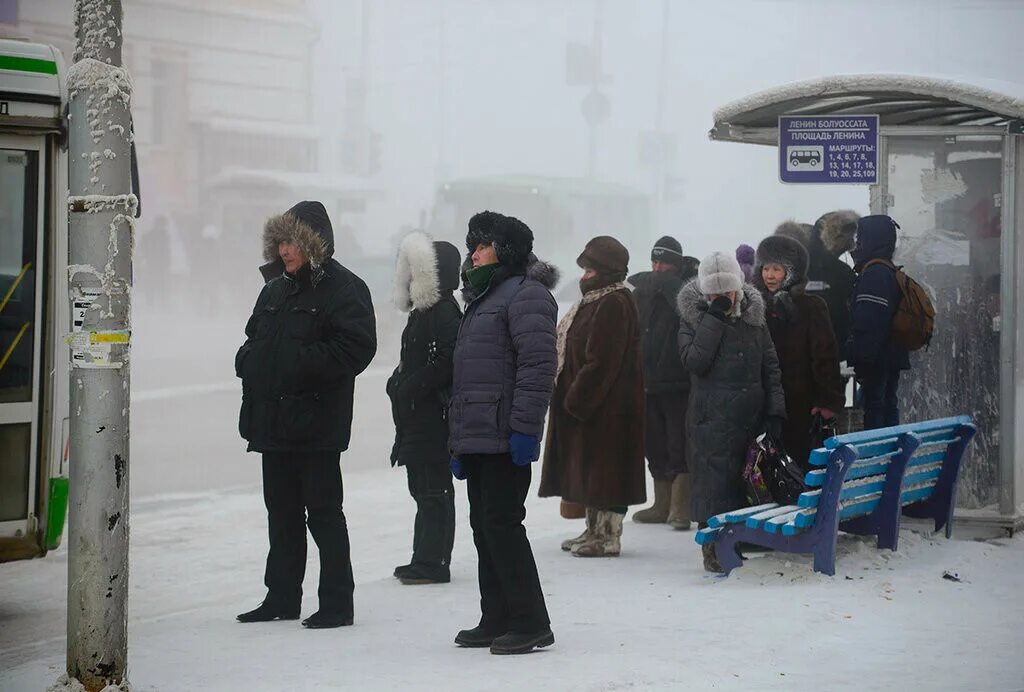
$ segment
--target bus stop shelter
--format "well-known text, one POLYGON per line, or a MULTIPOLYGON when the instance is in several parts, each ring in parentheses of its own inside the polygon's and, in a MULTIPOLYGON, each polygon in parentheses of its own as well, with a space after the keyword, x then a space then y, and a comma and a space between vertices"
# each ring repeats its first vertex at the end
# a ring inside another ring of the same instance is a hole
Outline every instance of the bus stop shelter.
POLYGON ((777 146, 779 116, 879 115, 878 183, 869 187, 870 213, 891 215, 901 226, 895 261, 932 291, 937 311, 936 334, 928 350, 912 354, 913 371, 901 382, 901 413, 906 421, 966 413, 972 416, 980 429, 961 470, 957 518, 1001 526, 1012 532, 1024 522, 1024 256, 1024 86, 976 80, 965 82, 909 75, 854 75, 830 77, 780 86, 729 103, 715 112, 711 138, 715 140, 777 146))

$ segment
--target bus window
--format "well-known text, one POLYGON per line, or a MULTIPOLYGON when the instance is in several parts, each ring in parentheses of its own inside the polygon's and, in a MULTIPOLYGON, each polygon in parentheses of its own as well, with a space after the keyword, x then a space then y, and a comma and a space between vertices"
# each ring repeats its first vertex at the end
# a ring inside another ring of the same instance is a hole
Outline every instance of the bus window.
POLYGON ((38 151, 0 148, 0 522, 21 519, 27 517, 30 477, 33 386, 35 358, 34 354, 36 302, 36 249, 38 225, 38 151))

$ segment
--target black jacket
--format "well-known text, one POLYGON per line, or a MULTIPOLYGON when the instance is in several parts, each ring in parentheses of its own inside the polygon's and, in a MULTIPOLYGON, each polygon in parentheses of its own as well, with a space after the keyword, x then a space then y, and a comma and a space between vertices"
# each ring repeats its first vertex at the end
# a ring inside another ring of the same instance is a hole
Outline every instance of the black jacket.
POLYGON ((809 265, 805 290, 808 295, 817 296, 825 300, 836 342, 841 348, 847 342, 850 324, 851 301, 855 279, 855 272, 845 263, 828 252, 819 235, 813 234, 808 246, 809 265))
POLYGON ((645 387, 647 393, 688 392, 690 387, 690 375, 681 361, 678 348, 679 316, 677 309, 677 297, 683 285, 696 276, 696 271, 688 272, 686 276, 676 272, 650 272, 637 273, 627 280, 635 289, 634 295, 637 300, 642 337, 642 352, 645 387))
POLYGON ((261 292, 246 327, 246 339, 235 357, 236 374, 242 379, 243 392, 238 431, 248 442, 249 452, 342 452, 349 446, 353 407, 354 380, 369 364, 376 352, 375 316, 368 288, 360 278, 330 257, 333 252, 333 233, 325 211, 318 202, 304 202, 282 215, 269 219, 264 230, 265 259, 270 263, 261 269, 268 281, 261 292), (310 261, 293 276, 283 273, 283 264, 273 256, 280 241, 289 241, 299 246, 310 261))
POLYGON ((448 464, 448 427, 446 411, 451 394, 452 359, 462 314, 453 292, 459 283, 461 257, 459 250, 449 243, 432 243, 426 235, 418 232, 409 235, 402 242, 396 274, 396 292, 400 309, 411 309, 402 335, 400 361, 387 383, 387 392, 391 401, 396 433, 391 456, 392 464, 405 465, 429 463, 448 464))

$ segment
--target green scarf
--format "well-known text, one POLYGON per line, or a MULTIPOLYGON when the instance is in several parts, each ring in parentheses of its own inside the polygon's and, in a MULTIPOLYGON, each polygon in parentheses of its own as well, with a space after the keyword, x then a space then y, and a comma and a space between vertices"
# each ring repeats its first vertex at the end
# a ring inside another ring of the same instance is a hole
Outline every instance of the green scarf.
POLYGON ((487 288, 496 270, 500 267, 499 262, 470 269, 465 272, 466 280, 477 292, 481 292, 487 288))

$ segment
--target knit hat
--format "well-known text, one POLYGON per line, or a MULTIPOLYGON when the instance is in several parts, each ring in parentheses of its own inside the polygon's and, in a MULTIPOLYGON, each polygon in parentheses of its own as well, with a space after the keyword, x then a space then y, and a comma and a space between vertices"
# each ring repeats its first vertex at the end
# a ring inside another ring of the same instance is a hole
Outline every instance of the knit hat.
POLYGON ((590 240, 583 251, 577 259, 577 264, 582 268, 590 268, 595 270, 600 274, 605 274, 624 277, 628 271, 629 254, 627 249, 615 238, 608 236, 599 236, 590 240))
POLYGON ((752 277, 753 269, 755 261, 755 252, 754 248, 746 244, 741 244, 735 251, 736 258, 744 274, 746 281, 750 281, 752 277))
POLYGON ((698 287, 704 295, 721 294, 742 290, 744 283, 744 275, 735 257, 729 254, 720 252, 714 252, 701 261, 698 271, 698 287))
POLYGON ((651 253, 651 261, 657 261, 673 265, 681 271, 683 263, 683 258, 682 247, 679 241, 670 236, 664 236, 655 243, 651 253))
POLYGON ((490 211, 484 211, 475 215, 469 220, 466 246, 471 255, 479 244, 491 244, 494 248, 500 264, 511 267, 520 268, 526 265, 533 248, 533 234, 530 228, 517 218, 490 211))

